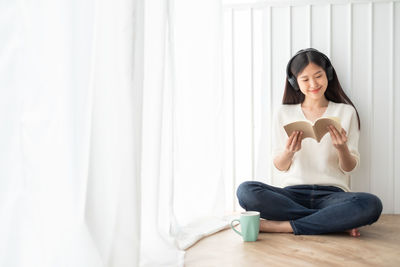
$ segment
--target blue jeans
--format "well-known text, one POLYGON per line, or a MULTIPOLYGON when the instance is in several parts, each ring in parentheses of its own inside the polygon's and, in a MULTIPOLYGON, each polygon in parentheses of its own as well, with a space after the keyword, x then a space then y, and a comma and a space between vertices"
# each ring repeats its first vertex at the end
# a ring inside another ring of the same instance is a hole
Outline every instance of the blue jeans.
POLYGON ((382 204, 379 198, 373 194, 360 192, 345 192, 340 188, 333 186, 309 185, 301 185, 289 186, 282 188, 275 187, 256 181, 248 181, 241 183, 237 190, 237 196, 241 207, 248 211, 259 211, 261 218, 278 221, 289 221, 295 235, 311 235, 345 231, 350 229, 372 224, 378 220, 382 211, 382 204))

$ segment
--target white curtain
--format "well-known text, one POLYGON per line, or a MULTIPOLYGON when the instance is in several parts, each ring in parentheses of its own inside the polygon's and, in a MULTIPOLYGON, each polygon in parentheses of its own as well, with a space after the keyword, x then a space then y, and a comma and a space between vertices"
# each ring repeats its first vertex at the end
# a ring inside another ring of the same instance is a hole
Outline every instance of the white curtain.
POLYGON ((141 0, 133 1, 27 1, 2 1, 0 5, 0 41, 1 99, 1 124, 0 211, 0 266, 30 266, 44 267, 51 266, 138 266, 140 242, 140 195, 141 109, 143 70, 143 4, 141 0))
POLYGON ((222 81, 222 24, 222 9, 220 1, 148 0, 145 4, 145 53, 143 115, 142 202, 148 204, 143 206, 142 217, 142 232, 146 238, 142 240, 143 251, 150 254, 141 257, 147 261, 142 263, 149 266, 176 266, 173 262, 182 263, 183 251, 203 237, 225 228, 232 217, 232 194, 231 178, 226 174, 225 167, 231 157, 225 153, 226 106, 222 81), (165 255, 165 257, 151 257, 149 255, 165 255))
POLYGON ((37 1, 20 0, 0 2, 0 59, 1 107, 0 200, 0 266, 85 266, 183 266, 184 251, 202 237, 227 227, 233 201, 230 183, 224 168, 230 155, 225 155, 225 106, 222 82, 221 49, 221 6, 219 1, 148 0, 94 1, 37 1))

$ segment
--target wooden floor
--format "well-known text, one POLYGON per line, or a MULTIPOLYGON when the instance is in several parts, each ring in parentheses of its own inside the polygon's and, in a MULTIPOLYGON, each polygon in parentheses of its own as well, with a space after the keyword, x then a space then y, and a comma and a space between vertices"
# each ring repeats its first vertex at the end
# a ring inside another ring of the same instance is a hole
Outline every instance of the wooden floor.
POLYGON ((209 267, 216 266, 220 267, 293 266, 395 266, 400 267, 400 215, 381 215, 380 219, 372 225, 359 228, 361 236, 357 238, 351 237, 346 233, 307 236, 275 233, 260 233, 257 242, 242 242, 241 237, 230 229, 224 230, 203 239, 186 251, 185 260, 185 267, 209 267))

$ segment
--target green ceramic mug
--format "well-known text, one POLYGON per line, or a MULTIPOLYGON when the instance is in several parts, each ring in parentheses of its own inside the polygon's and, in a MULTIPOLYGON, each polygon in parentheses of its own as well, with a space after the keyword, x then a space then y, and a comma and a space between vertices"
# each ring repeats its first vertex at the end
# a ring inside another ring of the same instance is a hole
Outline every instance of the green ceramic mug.
POLYGON ((256 211, 245 211, 247 212, 242 212, 240 216, 240 219, 236 219, 231 222, 231 228, 237 233, 242 236, 244 242, 245 241, 256 241, 258 237, 259 232, 260 218, 260 213, 256 211), (237 231, 232 224, 236 221, 240 222, 241 228, 241 232, 237 231))

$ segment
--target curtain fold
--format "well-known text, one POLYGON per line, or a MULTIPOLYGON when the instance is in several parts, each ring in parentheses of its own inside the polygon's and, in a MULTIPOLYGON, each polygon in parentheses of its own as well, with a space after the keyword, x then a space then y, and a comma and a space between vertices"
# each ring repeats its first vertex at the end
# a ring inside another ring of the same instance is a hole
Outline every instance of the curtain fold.
POLYGON ((171 154, 170 139, 165 140, 165 133, 170 128, 169 113, 165 109, 166 101, 169 97, 170 85, 168 81, 169 74, 167 41, 168 35, 168 11, 169 2, 161 0, 150 0, 145 2, 144 25, 145 23, 144 76, 143 111, 142 189, 142 211, 141 222, 142 226, 141 259, 141 266, 183 266, 184 252, 176 248, 174 241, 169 232, 170 222, 173 216, 170 201, 172 194, 171 179, 164 176, 170 174, 170 165, 171 154))
POLYGON ((85 221, 93 240, 105 266, 133 266, 139 263, 140 226, 140 164, 142 116, 143 40, 143 24, 142 19, 143 7, 140 1, 98 1, 96 5, 93 55, 95 59, 92 68, 92 83, 93 97, 90 143, 89 168, 85 209, 85 221))

